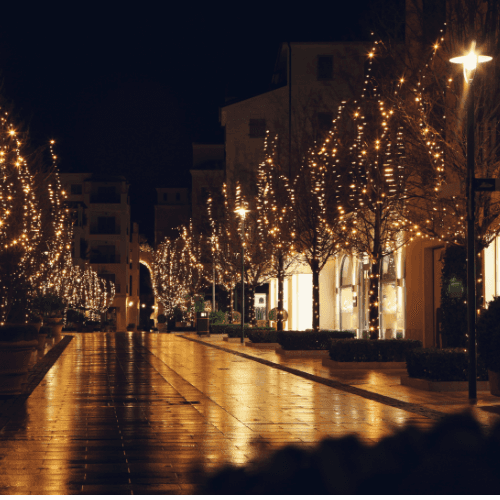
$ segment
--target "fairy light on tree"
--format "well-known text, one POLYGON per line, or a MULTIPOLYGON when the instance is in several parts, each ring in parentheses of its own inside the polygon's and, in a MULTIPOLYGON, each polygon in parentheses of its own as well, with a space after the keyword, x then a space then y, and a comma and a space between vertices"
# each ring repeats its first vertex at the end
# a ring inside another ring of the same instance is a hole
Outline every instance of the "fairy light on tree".
POLYGON ((349 218, 340 202, 339 193, 342 186, 337 182, 336 165, 331 160, 325 146, 317 147, 311 148, 290 188, 291 216, 296 221, 296 244, 298 252, 302 253, 302 258, 309 266, 312 272, 313 286, 312 294, 313 304, 313 331, 319 331, 320 320, 319 287, 319 275, 330 258, 343 250, 348 250, 347 236, 350 225, 349 218))
POLYGON ((267 275, 277 279, 278 287, 277 331, 283 331, 284 291, 284 280, 291 275, 295 267, 296 261, 294 246, 296 234, 295 220, 291 216, 292 211, 288 178, 282 172, 288 170, 280 165, 279 148, 275 139, 269 145, 269 133, 265 142, 266 159, 259 166, 258 176, 257 213, 258 217, 257 224, 260 240, 268 243, 268 264, 267 275))

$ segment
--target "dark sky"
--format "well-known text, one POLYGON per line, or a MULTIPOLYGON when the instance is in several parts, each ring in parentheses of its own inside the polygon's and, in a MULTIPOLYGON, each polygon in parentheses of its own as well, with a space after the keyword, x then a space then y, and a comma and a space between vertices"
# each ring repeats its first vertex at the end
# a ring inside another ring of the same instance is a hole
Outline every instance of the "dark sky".
POLYGON ((0 76, 3 96, 13 102, 15 112, 29 127, 34 144, 43 144, 54 138, 62 172, 90 171, 125 175, 131 183, 133 219, 140 223, 142 232, 152 237, 154 188, 158 186, 188 186, 191 157, 191 142, 223 142, 223 134, 218 122, 219 110, 227 93, 238 96, 267 90, 280 42, 286 39, 307 41, 367 38, 367 30, 362 21, 368 11, 369 0, 353 0, 340 9, 337 1, 298 4, 295 8, 291 3, 273 3, 264 11, 253 4, 235 3, 186 2, 184 7, 176 7, 170 2, 67 2, 56 7, 49 2, 18 2, 8 9, 3 4, 0 13, 0 76))

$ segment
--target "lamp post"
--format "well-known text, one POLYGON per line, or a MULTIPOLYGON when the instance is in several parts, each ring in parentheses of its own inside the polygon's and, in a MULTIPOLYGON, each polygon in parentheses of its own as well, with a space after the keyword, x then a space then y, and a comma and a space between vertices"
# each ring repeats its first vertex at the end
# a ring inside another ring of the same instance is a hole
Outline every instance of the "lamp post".
POLYGON ((245 219, 246 213, 250 210, 246 210, 246 209, 242 207, 235 210, 235 212, 239 214, 242 220, 242 237, 241 260, 242 264, 241 277, 241 286, 242 290, 241 299, 241 344, 245 343, 244 342, 244 314, 245 310, 244 303, 244 252, 245 230, 245 219))
POLYGON ((467 244, 466 248, 467 262, 467 325, 469 340, 469 368, 468 381, 469 399, 473 400, 477 399, 477 387, 476 380, 477 376, 476 357, 476 293, 475 262, 475 194, 474 181, 475 177, 474 168, 474 89, 473 82, 478 63, 490 61, 492 57, 477 55, 474 51, 476 42, 473 42, 470 52, 466 56, 456 57, 449 60, 453 63, 463 64, 463 69, 465 81, 469 86, 467 109, 467 169, 466 188, 467 210, 467 244))

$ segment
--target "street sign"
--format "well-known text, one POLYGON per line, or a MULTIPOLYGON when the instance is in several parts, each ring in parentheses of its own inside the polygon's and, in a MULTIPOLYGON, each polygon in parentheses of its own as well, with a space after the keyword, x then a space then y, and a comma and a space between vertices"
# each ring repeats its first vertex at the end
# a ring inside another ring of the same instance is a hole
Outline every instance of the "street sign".
POLYGON ((473 187, 474 191, 500 191, 500 179, 493 179, 477 178, 473 178, 473 187))

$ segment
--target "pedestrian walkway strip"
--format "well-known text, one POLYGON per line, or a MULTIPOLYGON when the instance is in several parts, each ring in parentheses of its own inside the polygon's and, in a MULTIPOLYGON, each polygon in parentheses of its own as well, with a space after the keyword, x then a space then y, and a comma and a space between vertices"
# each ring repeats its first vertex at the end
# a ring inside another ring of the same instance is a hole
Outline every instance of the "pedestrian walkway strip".
POLYGON ((276 363, 257 357, 242 353, 220 346, 205 342, 199 339, 187 337, 183 335, 176 335, 178 337, 233 354, 298 376, 324 385, 356 395, 369 400, 412 413, 420 415, 433 420, 439 420, 446 416, 446 413, 431 409, 418 404, 410 403, 369 391, 333 380, 322 377, 276 363))
POLYGON ((62 340, 49 350, 42 359, 33 366, 29 372, 25 392, 17 396, 11 396, 5 397, 0 400, 0 430, 5 426, 15 412, 22 406, 58 359, 74 337, 71 335, 65 335, 62 340))

